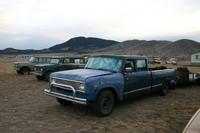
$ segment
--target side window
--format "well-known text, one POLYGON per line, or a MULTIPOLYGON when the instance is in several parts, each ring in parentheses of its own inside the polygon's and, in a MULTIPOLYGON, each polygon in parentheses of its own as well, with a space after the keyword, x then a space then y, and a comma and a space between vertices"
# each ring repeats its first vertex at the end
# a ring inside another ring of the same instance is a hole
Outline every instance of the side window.
POLYGON ((196 59, 199 59, 199 55, 196 55, 196 59))
POLYGON ((62 64, 64 63, 64 59, 59 59, 59 63, 62 64))
POLYGON ((124 67, 125 71, 131 72, 132 70, 132 72, 135 71, 135 67, 134 60, 126 60, 125 65, 125 67, 124 65, 125 69, 124 67))
POLYGON ((66 64, 70 62, 71 61, 67 58, 65 59, 64 60, 65 65, 66 64))
POLYGON ((146 60, 142 59, 140 60, 136 60, 136 67, 137 71, 142 71, 147 70, 147 67, 146 60))
POLYGON ((46 63, 49 63, 51 59, 50 58, 46 58, 46 63))
POLYGON ((75 64, 80 64, 80 59, 76 59, 74 60, 75 64))
POLYGON ((39 63, 43 63, 43 58, 39 58, 38 64, 39 63))

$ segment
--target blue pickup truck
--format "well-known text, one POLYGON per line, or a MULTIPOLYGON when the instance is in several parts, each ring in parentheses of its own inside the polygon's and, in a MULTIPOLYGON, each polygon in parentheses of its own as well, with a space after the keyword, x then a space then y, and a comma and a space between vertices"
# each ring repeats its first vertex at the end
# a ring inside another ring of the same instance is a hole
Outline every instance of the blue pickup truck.
POLYGON ((114 106, 117 101, 121 101, 130 96, 134 94, 146 92, 157 92, 161 95, 167 95, 170 86, 173 86, 175 83, 175 70, 173 69, 155 70, 151 68, 148 68, 147 58, 142 56, 103 55, 99 55, 90 57, 88 62, 84 69, 80 69, 64 71, 57 72, 50 74, 50 87, 44 90, 45 94, 56 97, 57 101, 62 105, 67 105, 72 103, 85 104, 89 104, 93 106, 95 111, 98 116, 105 116, 110 115, 112 111, 114 106))

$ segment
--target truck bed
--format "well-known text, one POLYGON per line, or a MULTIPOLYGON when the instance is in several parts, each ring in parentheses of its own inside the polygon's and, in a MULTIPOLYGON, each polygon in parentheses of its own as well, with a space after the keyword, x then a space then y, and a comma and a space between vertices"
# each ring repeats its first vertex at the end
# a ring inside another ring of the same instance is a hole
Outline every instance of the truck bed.
POLYGON ((169 81, 169 85, 170 83, 170 81, 174 80, 174 82, 176 77, 175 74, 175 70, 173 69, 164 69, 162 70, 149 70, 151 71, 152 81, 152 87, 157 87, 161 86, 163 82, 168 81, 169 81))

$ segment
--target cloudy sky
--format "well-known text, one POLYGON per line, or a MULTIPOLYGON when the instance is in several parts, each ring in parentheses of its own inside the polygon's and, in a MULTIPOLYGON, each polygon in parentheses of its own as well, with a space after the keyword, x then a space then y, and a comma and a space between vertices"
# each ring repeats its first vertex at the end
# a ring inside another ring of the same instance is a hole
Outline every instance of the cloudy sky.
POLYGON ((61 43, 73 37, 81 36, 92 37, 96 37, 121 41, 132 39, 148 39, 146 40, 156 39, 175 40, 183 38, 193 39, 200 42, 200 0, 0 0, 0 50, 9 47, 24 49, 31 48, 37 49, 46 48, 55 44, 61 43))

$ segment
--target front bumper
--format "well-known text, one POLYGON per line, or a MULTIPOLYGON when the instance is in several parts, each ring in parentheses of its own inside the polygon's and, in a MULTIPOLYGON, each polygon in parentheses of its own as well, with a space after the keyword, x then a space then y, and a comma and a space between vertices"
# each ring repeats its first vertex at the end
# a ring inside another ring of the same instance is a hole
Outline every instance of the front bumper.
POLYGON ((44 92, 46 94, 50 96, 51 96, 63 99, 69 101, 71 101, 75 103, 82 104, 87 104, 87 100, 83 98, 79 98, 74 96, 64 95, 66 94, 57 93, 47 89, 45 89, 44 92))
POLYGON ((36 71, 32 72, 33 74, 39 76, 43 76, 43 74, 39 72, 34 72, 36 71))

